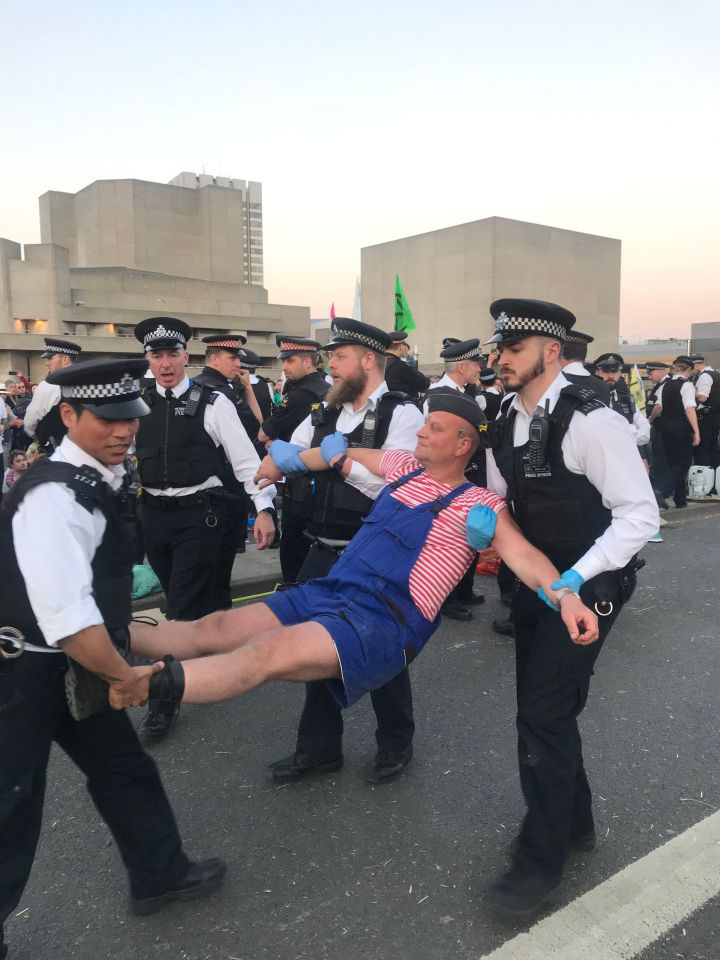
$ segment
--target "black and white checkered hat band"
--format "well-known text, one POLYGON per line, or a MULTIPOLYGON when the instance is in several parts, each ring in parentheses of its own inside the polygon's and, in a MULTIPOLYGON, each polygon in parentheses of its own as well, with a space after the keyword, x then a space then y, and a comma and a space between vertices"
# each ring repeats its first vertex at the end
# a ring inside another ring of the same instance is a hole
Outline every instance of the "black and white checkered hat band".
POLYGON ((452 363, 467 360, 479 360, 481 353, 478 348, 475 348, 461 355, 457 356, 444 358, 446 363, 452 363))
POLYGON ((140 394, 140 381, 127 375, 118 382, 106 384, 69 385, 61 387, 62 396, 66 398, 85 400, 105 399, 113 397, 125 397, 130 394, 140 394))
POLYGON ((518 333, 553 337, 564 341, 567 336, 567 329, 561 324, 553 321, 522 317, 509 317, 502 312, 496 321, 495 333, 518 333))
POLYGON ((167 329, 161 325, 145 335, 143 341, 146 350, 151 349, 154 342, 161 340, 169 340, 176 341, 178 345, 184 347, 186 343, 185 336, 177 331, 167 329))
POLYGON ((75 356, 79 355, 79 350, 74 348, 51 345, 50 346, 46 345, 43 353, 51 353, 75 356))
POLYGON ((327 345, 326 349, 332 349, 334 345, 341 346, 347 343, 355 343, 364 345, 375 352, 386 353, 386 346, 376 339, 354 331, 345 331, 338 328, 333 330, 333 342, 327 345))

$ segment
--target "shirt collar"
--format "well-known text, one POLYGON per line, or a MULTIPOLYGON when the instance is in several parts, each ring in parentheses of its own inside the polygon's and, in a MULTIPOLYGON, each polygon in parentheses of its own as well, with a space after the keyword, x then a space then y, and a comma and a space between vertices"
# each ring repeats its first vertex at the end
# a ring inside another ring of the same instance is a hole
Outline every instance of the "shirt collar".
POLYGON ((349 416, 356 415, 362 411, 366 410, 374 410, 379 400, 389 389, 384 380, 368 397, 362 407, 354 409, 352 403, 343 403, 343 409, 349 416))
POLYGON ((590 376, 590 375, 584 366, 581 361, 573 361, 565 366, 563 369, 563 373, 567 372, 572 375, 590 376))
MULTIPOLYGON (((174 396, 177 399, 185 393, 190 387, 190 379, 186 374, 182 380, 171 389, 174 396)), ((164 397, 166 388, 163 388, 157 383, 157 389, 164 397)))
POLYGON ((103 480, 114 490, 118 490, 122 484, 126 472, 123 464, 114 465, 110 467, 106 466, 86 452, 76 444, 66 435, 58 448, 52 455, 50 459, 69 463, 75 467, 90 466, 99 472, 103 480))
MULTIPOLYGON (((560 393, 565 387, 570 386, 570 382, 560 372, 555 379, 548 387, 538 401, 535 409, 545 410, 546 401, 549 401, 549 412, 552 412, 558 400, 560 393)), ((515 394, 511 404, 512 408, 526 416, 531 416, 534 411, 527 412, 523 403, 519 392, 515 394)))

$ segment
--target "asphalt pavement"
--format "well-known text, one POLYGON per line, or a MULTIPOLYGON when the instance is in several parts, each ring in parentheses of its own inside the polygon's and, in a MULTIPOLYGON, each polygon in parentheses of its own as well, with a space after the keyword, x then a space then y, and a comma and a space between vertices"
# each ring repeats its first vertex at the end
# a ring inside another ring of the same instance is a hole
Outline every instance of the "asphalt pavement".
MULTIPOLYGON (((174 736, 154 751, 191 856, 223 855, 230 865, 223 889, 211 899, 171 907, 142 920, 127 915, 125 874, 109 831, 91 806, 78 770, 56 749, 50 766, 43 833, 31 881, 6 931, 13 960, 65 960, 69 958, 228 960, 372 960, 482 958, 532 926, 498 919, 484 904, 483 887, 505 868, 508 848, 523 811, 515 764, 513 642, 491 633, 491 619, 503 615, 494 580, 476 579, 488 600, 469 624, 446 621, 412 668, 416 719, 415 759, 401 779, 375 788, 364 782, 361 767, 374 754, 374 718, 368 701, 346 713, 345 767, 337 774, 280 788, 264 781, 266 763, 292 752, 303 691, 295 685, 275 683, 230 703, 184 708, 174 736)), ((569 863, 560 909, 719 809, 717 608, 720 528, 720 503, 668 512, 663 543, 649 544, 642 553, 648 562, 633 600, 620 617, 600 657, 582 723, 586 761, 594 791, 599 846, 569 863)), ((637 955, 641 960, 720 959, 720 902, 715 898, 637 955)), ((245 579, 245 588, 264 582, 245 579)))

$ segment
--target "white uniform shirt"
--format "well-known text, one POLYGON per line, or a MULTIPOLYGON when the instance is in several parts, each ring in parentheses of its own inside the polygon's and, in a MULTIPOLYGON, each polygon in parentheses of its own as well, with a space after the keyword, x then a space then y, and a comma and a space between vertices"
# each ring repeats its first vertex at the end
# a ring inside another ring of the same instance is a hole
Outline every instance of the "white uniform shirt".
MULTIPOLYGON (((92 561, 105 533, 106 519, 101 510, 95 508, 92 513, 78 503, 73 492, 64 483, 48 482, 33 489, 25 496, 12 520, 12 530, 18 566, 24 579, 30 603, 46 642, 52 646, 85 628, 104 623, 92 594, 92 561)), ((86 453, 66 436, 50 459, 79 466, 86 465, 95 468, 114 491, 120 488, 125 472, 123 465, 108 468, 86 453)))
MULTIPOLYGON (((459 385, 445 373, 441 379, 435 383, 429 385, 428 390, 436 389, 442 387, 450 387, 465 395, 464 387, 459 385)), ((475 398, 481 410, 486 410, 486 399, 479 393, 475 398)), ((425 401, 423 408, 425 415, 428 412, 427 401, 425 401)))
MULTIPOLYGON (((396 406, 393 412, 386 439, 380 449, 394 449, 413 452, 417 444, 417 431, 422 428, 424 421, 423 416, 415 405, 410 403, 396 406)), ((361 408, 355 411, 350 403, 344 403, 338 417, 336 429, 345 434, 351 433, 364 419, 367 412, 375 409, 379 400, 389 389, 384 381, 370 395, 361 408)), ((353 461, 349 474, 345 477, 345 481, 372 500, 376 499, 385 485, 385 479, 372 473, 365 466, 353 461)), ((311 448, 314 429, 309 415, 296 429, 291 436, 290 442, 306 449, 311 448)))
MULTIPOLYGON (((272 484, 262 490, 258 488, 253 479, 260 465, 259 457, 240 420, 234 405, 226 396, 220 393, 214 403, 205 405, 203 426, 216 445, 222 447, 237 479, 242 483, 246 491, 253 501, 258 512, 272 507, 276 489, 272 484)), ((144 492, 154 496, 170 497, 191 495, 201 491, 222 486, 219 476, 213 475, 203 483, 185 488, 161 488, 144 487, 144 492)), ((171 390, 177 399, 188 390, 190 385, 189 377, 185 378, 171 390)), ((158 387, 159 402, 166 402, 163 388, 158 387)))
POLYGON ((37 387, 30 403, 27 408, 24 420, 24 430, 30 436, 34 436, 39 422, 61 399, 61 390, 59 386, 51 384, 43 380, 37 387))
POLYGON ((707 398, 709 395, 712 388, 713 380, 706 371, 713 371, 713 367, 706 365, 701 372, 695 385, 696 395, 698 397, 703 396, 707 398))
MULTIPOLYGON (((659 528, 659 512, 647 473, 636 452, 634 436, 627 421, 609 408, 604 407, 588 414, 574 413, 562 442, 561 449, 565 465, 570 472, 585 476, 601 495, 603 504, 612 512, 611 524, 584 556, 573 565, 586 581, 602 572, 622 568, 659 528)), ((550 401, 550 412, 554 409, 561 390, 570 383, 560 374, 541 397, 534 412, 527 413, 517 393, 509 406, 518 412, 514 424, 513 443, 516 448, 528 442, 530 421, 535 412, 544 410, 546 400, 550 401)), ((487 451, 487 487, 505 498, 508 487, 496 465, 492 451, 487 451)))
MULTIPOLYGON (((684 409, 695 408, 697 405, 694 386, 688 379, 682 378, 678 374, 669 378, 675 380, 684 380, 681 390, 681 398, 683 403, 684 409)), ((664 381, 656 395, 656 404, 662 407, 662 397, 664 386, 664 381)))

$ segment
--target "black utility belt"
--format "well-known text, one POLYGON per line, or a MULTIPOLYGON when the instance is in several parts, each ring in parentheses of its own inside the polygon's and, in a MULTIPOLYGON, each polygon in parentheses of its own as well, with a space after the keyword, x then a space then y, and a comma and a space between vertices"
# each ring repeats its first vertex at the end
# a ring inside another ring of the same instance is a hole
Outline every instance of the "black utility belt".
MULTIPOLYGON (((142 497, 143 504, 164 511, 174 511, 187 509, 195 507, 206 507, 208 504, 214 492, 214 487, 209 490, 195 494, 173 497, 156 496, 143 492, 142 497)), ((219 498, 225 499, 228 495, 226 493, 224 498, 221 493, 219 498)))

